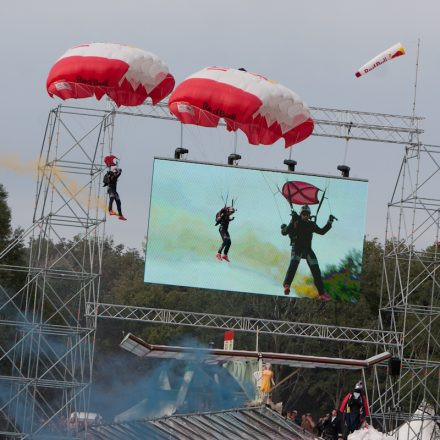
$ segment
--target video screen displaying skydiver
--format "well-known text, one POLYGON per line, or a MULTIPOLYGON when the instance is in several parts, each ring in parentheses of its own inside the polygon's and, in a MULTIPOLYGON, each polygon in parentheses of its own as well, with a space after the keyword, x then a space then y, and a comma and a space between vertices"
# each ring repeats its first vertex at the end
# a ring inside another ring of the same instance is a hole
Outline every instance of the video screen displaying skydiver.
POLYGON ((358 302, 360 294, 360 279, 365 228, 368 182, 364 180, 255 169, 155 158, 151 192, 144 282, 296 298, 311 298, 323 301, 358 302))

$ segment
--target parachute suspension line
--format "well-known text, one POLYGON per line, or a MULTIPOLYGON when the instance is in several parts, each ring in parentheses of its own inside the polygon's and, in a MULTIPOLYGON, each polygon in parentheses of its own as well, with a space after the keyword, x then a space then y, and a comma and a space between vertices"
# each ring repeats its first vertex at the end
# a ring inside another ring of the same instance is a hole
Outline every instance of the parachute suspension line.
POLYGON ((208 157, 205 151, 203 138, 201 134, 200 126, 196 126, 195 125, 194 130, 191 125, 187 125, 186 130, 186 134, 194 140, 194 144, 191 142, 187 142, 192 144, 191 145, 191 149, 194 145, 199 153, 203 158, 204 160, 209 162, 208 157))
POLYGON ((267 179, 263 171, 260 171, 260 172, 268 187, 274 199, 276 208, 281 221, 283 221, 282 215, 277 202, 276 195, 279 191, 281 194, 281 190, 276 186, 277 190, 276 192, 273 192, 267 179))
POLYGON ((315 221, 317 220, 318 214, 320 210, 322 205, 325 198, 325 193, 326 195, 327 188, 326 188, 323 193, 317 209, 315 216, 315 221))
MULTIPOLYGON (((330 197, 327 197, 326 199, 328 204, 329 210, 330 213, 334 213, 333 212, 330 201, 330 197)), ((329 190, 330 184, 330 180, 329 180, 325 191, 327 192, 328 188, 329 190)))
POLYGON ((237 154, 237 131, 234 131, 234 154, 237 154))
POLYGON ((315 216, 315 223, 317 220, 318 214, 325 199, 327 201, 329 208, 330 213, 332 213, 332 210, 330 205, 330 201, 328 197, 325 197, 330 185, 330 180, 327 180, 327 183, 317 209, 315 216))
MULTIPOLYGON (((109 128, 108 132, 109 140, 109 144, 108 142, 109 148, 109 154, 112 154, 112 150, 113 146, 115 121, 116 113, 114 109, 114 107, 112 111, 112 112, 108 119, 107 119, 105 123, 104 130, 109 128)), ((104 135, 103 137, 103 143, 104 141, 104 135)))
POLYGON ((184 147, 183 146, 183 124, 181 121, 180 126, 180 148, 184 147))

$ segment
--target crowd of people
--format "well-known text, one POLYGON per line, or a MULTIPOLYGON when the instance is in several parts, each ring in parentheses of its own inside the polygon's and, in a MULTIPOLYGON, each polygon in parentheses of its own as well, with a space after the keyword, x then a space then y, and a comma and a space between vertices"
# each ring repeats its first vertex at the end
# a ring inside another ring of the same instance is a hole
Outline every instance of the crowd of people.
POLYGON ((369 410, 367 401, 362 382, 358 382, 355 386, 353 391, 349 392, 344 398, 338 408, 323 416, 316 422, 310 413, 305 413, 300 416, 297 410, 287 411, 286 418, 290 421, 301 427, 303 430, 327 440, 346 440, 349 434, 360 428, 369 415, 369 410))
POLYGON ((339 440, 345 438, 340 427, 340 418, 336 409, 335 408, 332 412, 320 418, 318 422, 315 421, 311 413, 304 414, 300 417, 297 410, 287 411, 286 418, 296 424, 306 431, 319 436, 327 440, 339 440))

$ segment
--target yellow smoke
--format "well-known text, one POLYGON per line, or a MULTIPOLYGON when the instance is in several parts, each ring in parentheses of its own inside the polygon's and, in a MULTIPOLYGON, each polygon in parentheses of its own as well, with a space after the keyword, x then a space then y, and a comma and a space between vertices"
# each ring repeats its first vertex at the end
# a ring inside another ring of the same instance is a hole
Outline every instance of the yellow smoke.
MULTIPOLYGON (((47 178, 51 174, 53 175, 49 182, 52 187, 56 187, 66 196, 74 200, 82 206, 88 206, 91 210, 96 208, 106 211, 106 202, 105 197, 99 197, 94 193, 90 194, 90 199, 89 201, 88 187, 83 188, 79 183, 70 177, 58 167, 52 164, 44 173, 47 178)), ((9 154, 4 156, 0 156, 0 167, 18 174, 29 174, 36 180, 38 171, 44 172, 44 165, 39 163, 38 159, 26 161, 22 160, 18 154, 9 154)))
POLYGON ((38 160, 33 160, 26 162, 21 159, 17 154, 11 154, 4 156, 0 157, 0 166, 5 169, 15 172, 19 174, 34 174, 36 178, 36 176, 38 169, 38 160))
POLYGON ((318 298, 318 293, 316 288, 313 283, 312 278, 308 276, 297 274, 293 283, 293 287, 298 294, 303 297, 314 298, 318 298))

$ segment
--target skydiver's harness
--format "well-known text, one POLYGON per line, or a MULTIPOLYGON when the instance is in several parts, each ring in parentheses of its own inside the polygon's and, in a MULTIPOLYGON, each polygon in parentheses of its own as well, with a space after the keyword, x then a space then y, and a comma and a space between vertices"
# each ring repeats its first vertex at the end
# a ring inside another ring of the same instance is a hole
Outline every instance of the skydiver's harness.
POLYGON ((357 392, 358 396, 356 398, 354 395, 355 393, 352 393, 347 403, 345 410, 345 412, 350 413, 360 413, 364 406, 362 394, 357 392))
POLYGON ((226 208, 224 207, 218 212, 217 213, 215 219, 216 221, 215 226, 219 225, 225 217, 226 213, 226 208))

